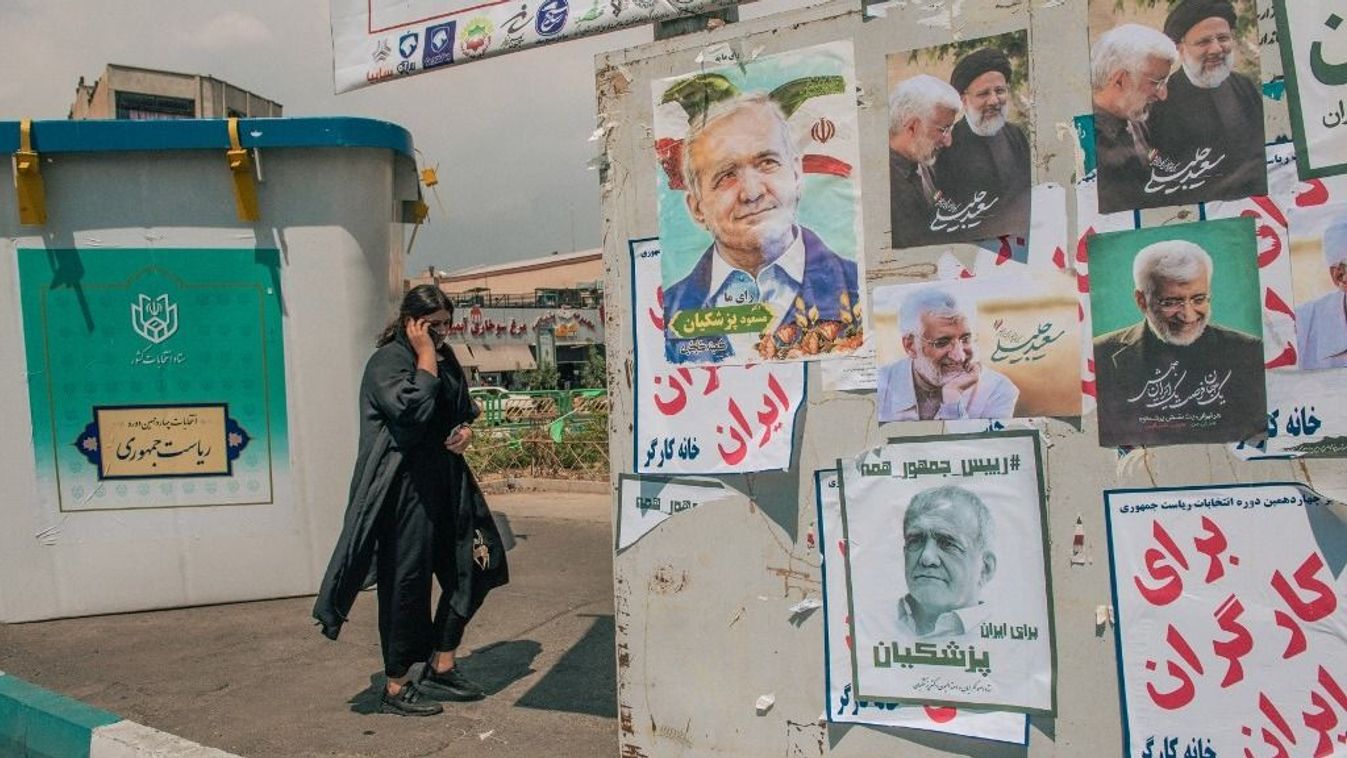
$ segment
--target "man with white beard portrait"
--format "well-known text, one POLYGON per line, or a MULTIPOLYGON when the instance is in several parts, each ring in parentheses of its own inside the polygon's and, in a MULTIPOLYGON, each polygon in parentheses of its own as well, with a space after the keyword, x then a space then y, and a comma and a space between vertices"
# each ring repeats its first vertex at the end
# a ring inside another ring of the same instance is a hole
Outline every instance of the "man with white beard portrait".
POLYGON ((954 126, 950 147, 941 153, 936 164, 936 182, 941 191, 941 212, 958 213, 973 203, 991 205, 978 229, 981 240, 1003 235, 1026 236, 1029 225, 1032 165, 1029 141, 1019 126, 1008 122, 1012 72, 1011 61, 1002 50, 985 46, 957 60, 949 82, 960 95, 964 117, 954 126))
POLYGON ((1257 431, 1264 422, 1266 403, 1261 339, 1211 322, 1213 259, 1197 243, 1176 239, 1153 243, 1141 249, 1133 261, 1133 299, 1143 318, 1139 323, 1098 336, 1094 342, 1099 411, 1100 443, 1104 446, 1238 441, 1257 431))
POLYGON ((1235 199, 1266 194, 1265 137, 1262 97, 1258 84, 1234 70, 1238 43, 1236 10, 1229 0, 1182 0, 1169 11, 1163 32, 1178 45, 1180 67, 1167 79, 1168 98, 1154 105, 1148 127, 1158 155, 1152 166, 1151 194, 1173 204, 1219 199, 1235 199))

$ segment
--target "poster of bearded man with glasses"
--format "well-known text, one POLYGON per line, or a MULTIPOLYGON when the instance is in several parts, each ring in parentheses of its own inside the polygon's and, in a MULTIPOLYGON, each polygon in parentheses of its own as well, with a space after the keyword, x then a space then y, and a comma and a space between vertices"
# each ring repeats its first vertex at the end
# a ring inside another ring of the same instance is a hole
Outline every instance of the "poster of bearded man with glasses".
POLYGON ((1088 246, 1100 445, 1125 446, 1232 442, 1251 436, 1266 425, 1266 396, 1262 338, 1262 321, 1254 221, 1246 217, 1094 235, 1088 246))
POLYGON ((1110 212, 1266 195, 1264 111, 1261 88, 1255 0, 1090 0, 1091 79, 1100 212, 1110 212))

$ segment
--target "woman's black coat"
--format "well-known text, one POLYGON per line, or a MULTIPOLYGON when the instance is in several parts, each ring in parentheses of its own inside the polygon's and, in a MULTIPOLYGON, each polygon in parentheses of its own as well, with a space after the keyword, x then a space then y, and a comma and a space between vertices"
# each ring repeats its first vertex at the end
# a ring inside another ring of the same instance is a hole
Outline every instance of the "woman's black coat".
POLYGON ((430 506, 454 509, 455 586, 440 588, 451 593, 452 608, 460 615, 469 619, 487 591, 508 582, 508 571, 501 540, 478 484, 463 457, 445 450, 442 443, 456 424, 469 422, 479 413, 468 393, 463 370, 449 349, 443 349, 437 377, 417 369, 415 353, 400 329, 394 340, 380 347, 368 361, 361 384, 359 445, 344 523, 312 610, 325 636, 335 640, 373 564, 376 547, 376 524, 390 487, 399 475, 412 477, 417 495, 442 502, 430 506), (474 561, 474 538, 479 538, 478 560, 474 561), (483 546, 487 565, 482 568, 483 546))

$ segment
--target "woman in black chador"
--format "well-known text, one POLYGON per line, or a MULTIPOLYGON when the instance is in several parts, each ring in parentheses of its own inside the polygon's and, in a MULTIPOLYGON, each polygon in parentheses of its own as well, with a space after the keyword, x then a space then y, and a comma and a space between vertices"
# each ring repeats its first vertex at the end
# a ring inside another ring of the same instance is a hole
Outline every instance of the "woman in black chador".
POLYGON ((467 624, 490 589, 509 581, 501 541, 480 491, 462 455, 473 435, 468 425, 479 412, 470 400, 464 371, 445 342, 454 306, 435 285, 420 285, 406 293, 398 317, 383 331, 361 381, 359 446, 344 524, 313 610, 325 636, 335 640, 373 564, 376 570, 379 629, 387 683, 381 698, 381 712, 405 715, 430 715, 443 710, 437 700, 473 700, 483 697, 483 691, 455 668, 455 653, 467 624), (442 592, 433 619, 430 614, 432 574, 442 592), (416 682, 409 677, 413 663, 427 663, 416 682))

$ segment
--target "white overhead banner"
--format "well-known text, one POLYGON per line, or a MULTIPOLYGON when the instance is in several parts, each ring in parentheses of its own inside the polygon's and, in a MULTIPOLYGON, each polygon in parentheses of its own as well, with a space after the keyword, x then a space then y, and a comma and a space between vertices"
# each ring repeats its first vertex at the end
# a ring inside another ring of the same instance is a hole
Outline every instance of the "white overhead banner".
POLYGON ((1303 486, 1292 483, 1111 491, 1105 492, 1123 694, 1125 754, 1131 756, 1325 756, 1342 754, 1342 722, 1347 714, 1347 608, 1343 605, 1347 531, 1335 505, 1303 486))
POLYGON ((704 11, 728 4, 721 0, 580 0, 573 6, 570 0, 501 0, 482 2, 475 0, 330 0, 335 92, 342 93, 377 83, 547 43, 704 11))

